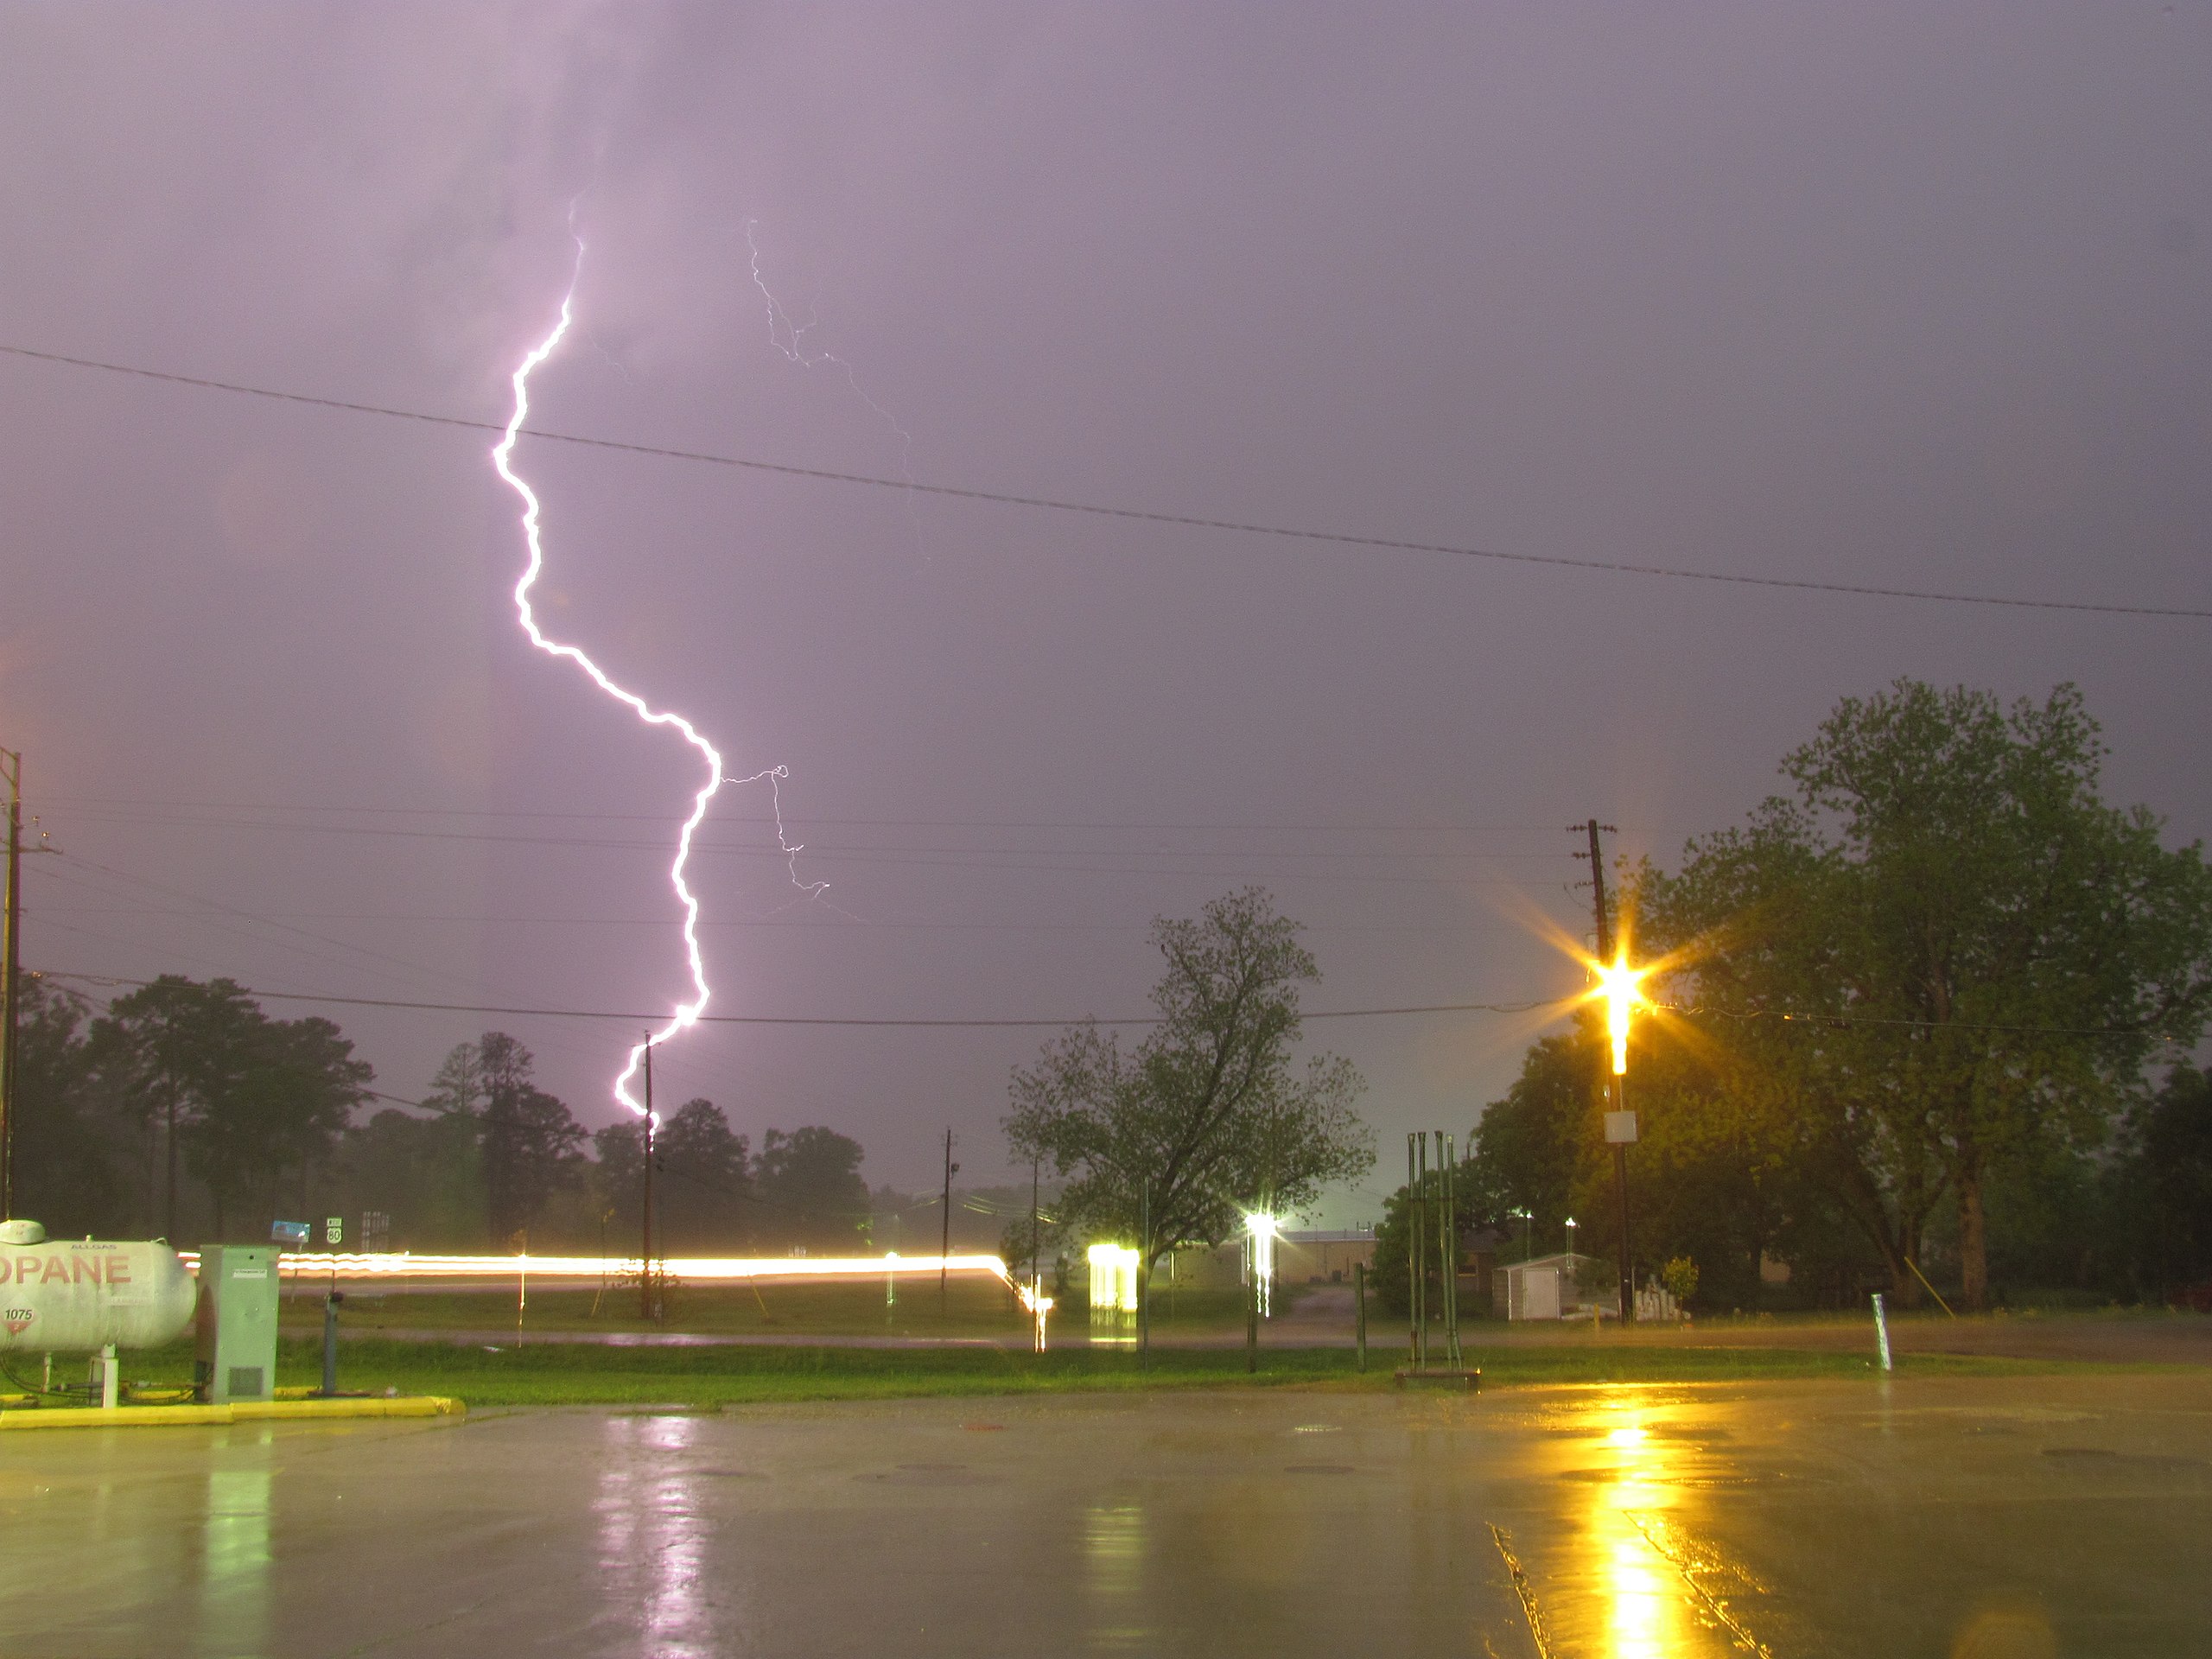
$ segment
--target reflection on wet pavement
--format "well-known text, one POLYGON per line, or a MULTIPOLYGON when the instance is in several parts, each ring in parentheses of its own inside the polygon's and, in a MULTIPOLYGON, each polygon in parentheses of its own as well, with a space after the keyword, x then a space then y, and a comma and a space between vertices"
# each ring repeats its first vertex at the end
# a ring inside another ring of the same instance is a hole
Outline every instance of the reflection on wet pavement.
POLYGON ((1284 1655, 1414 1651, 1522 1659, 1689 1659, 1866 1655, 2010 1659, 2201 1653, 2212 1615, 2202 1541, 2212 1522, 2212 1377, 2076 1376, 1696 1387, 1583 1387, 1468 1396, 1292 1392, 996 1400, 985 1423, 952 1401, 741 1409, 486 1414, 466 1423, 53 1433, 0 1439, 0 1615, 15 1650, 87 1654, 547 1654, 835 1656, 1284 1655))
POLYGON ((226 1449, 234 1457, 244 1455, 241 1465, 212 1467, 206 1476, 206 1495, 201 1522, 201 1588, 198 1610, 202 1648, 208 1651, 255 1654, 268 1647, 272 1473, 269 1465, 269 1435, 253 1431, 257 1444, 226 1449))
POLYGON ((704 1474, 686 1459, 695 1443, 699 1420, 690 1416, 610 1416, 602 1420, 606 1447, 598 1460, 598 1491, 592 1506, 599 1522, 596 1570, 600 1582, 610 1587, 618 1624, 635 1624, 652 1653, 682 1659, 716 1651, 704 1604, 706 1524, 697 1486, 704 1474))

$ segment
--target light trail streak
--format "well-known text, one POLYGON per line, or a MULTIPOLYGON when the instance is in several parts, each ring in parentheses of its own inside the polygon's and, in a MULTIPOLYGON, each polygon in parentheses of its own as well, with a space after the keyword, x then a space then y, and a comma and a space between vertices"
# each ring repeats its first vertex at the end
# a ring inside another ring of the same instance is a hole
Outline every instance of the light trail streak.
MULTIPOLYGON (((535 1278, 593 1281, 641 1270, 639 1258, 570 1255, 414 1254, 407 1252, 285 1252, 278 1256, 279 1273, 283 1278, 430 1279, 510 1278, 524 1271, 535 1278)), ((998 1256, 985 1254, 954 1254, 948 1256, 791 1257, 657 1257, 656 1268, 686 1284, 730 1283, 751 1281, 871 1280, 885 1275, 981 1272, 1018 1289, 1007 1266, 998 1256)), ((196 1274, 199 1254, 183 1250, 178 1258, 196 1274)))

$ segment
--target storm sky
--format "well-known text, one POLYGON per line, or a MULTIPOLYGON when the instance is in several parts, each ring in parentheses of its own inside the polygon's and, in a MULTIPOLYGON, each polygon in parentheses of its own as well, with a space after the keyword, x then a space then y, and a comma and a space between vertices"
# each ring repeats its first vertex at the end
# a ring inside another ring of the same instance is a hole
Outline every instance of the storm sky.
MULTIPOLYGON (((2212 608, 2212 10, 2099 5, 1312 7, 5 6, 0 27, 0 345, 408 410, 502 422, 516 360, 551 327, 583 239, 575 331, 534 382, 535 423, 562 432, 892 479, 1520 554, 2028 599, 2212 608)), ((1584 977, 1540 932, 1587 930, 1568 823, 1596 814, 1639 856, 1741 818, 1834 702, 1906 675, 2034 696, 2076 680, 2110 738, 2109 793, 2166 815, 2174 844, 2212 828, 2205 620, 1796 592, 1164 526, 524 440, 516 462, 545 499, 545 625, 714 736, 739 776, 777 766, 806 899, 778 851, 765 785, 725 791, 695 861, 717 1013, 779 1016, 1059 1020, 1144 1012, 1149 920, 1257 880, 1310 930, 1317 1010, 1557 997, 1584 977)), ((699 777, 692 757, 522 640, 509 600, 524 547, 484 434, 0 355, 0 746, 24 750, 29 804, 62 854, 29 861, 26 964, 115 979, 226 973, 259 990, 536 1008, 657 1011, 684 989, 665 843, 699 777)), ((1000 1173, 1006 1076, 1045 1031, 726 1025, 663 1052, 658 1099, 709 1095, 745 1133, 823 1122, 863 1141, 871 1180, 925 1185, 950 1124, 969 1179, 1000 1173)), ((1544 1017, 1430 1014, 1312 1022, 1306 1037, 1361 1066, 1384 1161, 1328 1218, 1372 1219, 1407 1128, 1468 1129, 1544 1017)), ((392 1096, 418 1097, 444 1051, 491 1026, 515 1031, 587 1124, 608 1122, 627 1024, 270 1001, 339 1020, 392 1096)))

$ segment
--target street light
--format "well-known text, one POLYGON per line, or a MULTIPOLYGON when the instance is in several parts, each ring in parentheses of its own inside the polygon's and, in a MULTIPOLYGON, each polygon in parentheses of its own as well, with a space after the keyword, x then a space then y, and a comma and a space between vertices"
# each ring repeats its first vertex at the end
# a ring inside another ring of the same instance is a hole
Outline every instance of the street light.
POLYGON ((1630 968, 1624 945, 1618 950, 1612 964, 1592 963, 1599 984, 1592 995, 1604 1000, 1612 1058, 1612 1109, 1605 1113, 1605 1141, 1613 1147, 1619 1219, 1619 1315, 1624 1324, 1633 1323, 1635 1292, 1630 1250, 1630 1217, 1625 1166, 1626 1147, 1637 1140, 1637 1122, 1624 1096, 1628 1039, 1633 1011, 1642 1001, 1640 982, 1649 970, 1630 968))

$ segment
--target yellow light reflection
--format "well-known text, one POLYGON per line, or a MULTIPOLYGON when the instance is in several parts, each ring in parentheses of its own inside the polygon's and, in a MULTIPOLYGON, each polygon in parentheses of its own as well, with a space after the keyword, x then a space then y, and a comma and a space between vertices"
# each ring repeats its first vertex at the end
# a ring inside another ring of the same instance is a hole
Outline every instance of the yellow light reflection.
POLYGON ((1705 1637, 1671 1566, 1649 1543, 1637 1516, 1671 1507, 1676 1497, 1669 1465, 1678 1453, 1676 1443, 1653 1436, 1646 1424, 1647 1407, 1632 1394, 1600 1408, 1605 1427, 1602 1439, 1616 1461, 1611 1479, 1594 1484, 1587 1522, 1591 1559, 1597 1566, 1606 1637, 1603 1649, 1615 1659, 1672 1659, 1706 1649, 1705 1637))

